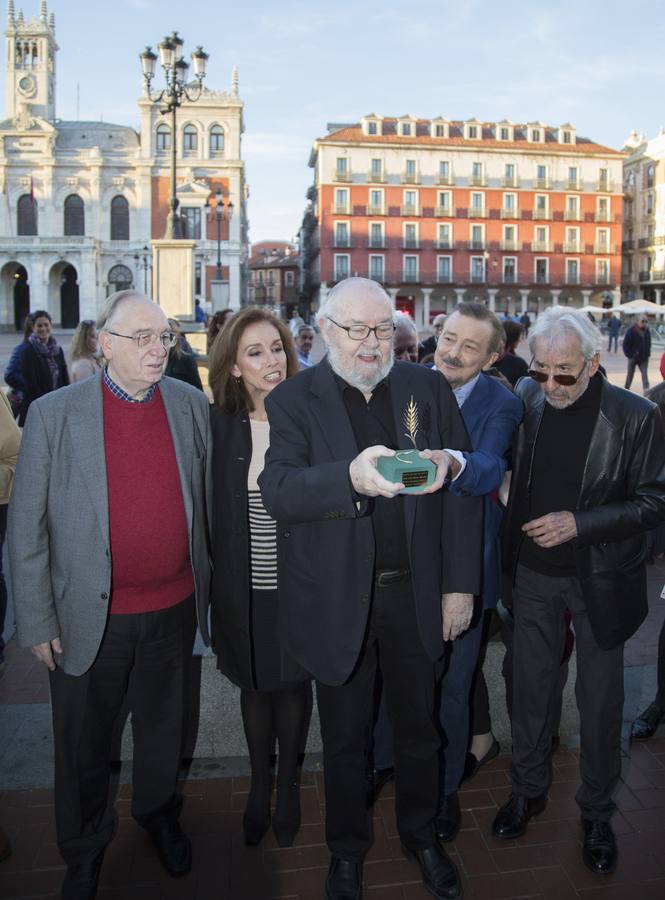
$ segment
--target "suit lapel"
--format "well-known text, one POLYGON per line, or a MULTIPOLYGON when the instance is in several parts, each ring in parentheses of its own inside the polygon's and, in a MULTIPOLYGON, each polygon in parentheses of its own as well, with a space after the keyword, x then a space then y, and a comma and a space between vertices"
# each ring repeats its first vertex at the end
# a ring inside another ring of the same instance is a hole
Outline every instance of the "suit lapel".
POLYGON ((78 464, 76 468, 88 494, 91 505, 95 511, 106 546, 109 546, 108 492, 104 437, 102 385, 102 374, 98 373, 82 384, 77 400, 78 415, 70 416, 67 426, 72 438, 72 444, 78 464))
POLYGON ((481 373, 480 378, 463 404, 460 409, 461 414, 471 442, 471 446, 474 447, 474 430, 478 423, 483 420, 488 407, 487 402, 487 397, 489 386, 485 376, 481 373))
POLYGON ((358 455, 357 443, 342 396, 328 362, 324 359, 316 368, 312 378, 310 408, 319 426, 324 439, 329 448, 333 459, 351 459, 358 455))
POLYGON ((192 482, 194 441, 193 436, 192 411, 184 396, 177 396, 168 377, 164 377, 159 383, 159 389, 162 395, 173 443, 181 484, 182 494, 188 525, 191 530, 193 519, 192 482))

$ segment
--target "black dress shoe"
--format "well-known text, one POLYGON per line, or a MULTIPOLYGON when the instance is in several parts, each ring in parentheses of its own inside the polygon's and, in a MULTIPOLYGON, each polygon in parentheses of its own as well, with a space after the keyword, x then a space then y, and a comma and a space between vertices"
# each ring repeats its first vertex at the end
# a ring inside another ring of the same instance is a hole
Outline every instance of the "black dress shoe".
POLYGON ((435 820, 435 832, 438 839, 445 843, 452 841, 456 837, 461 825, 461 811, 457 792, 444 796, 435 820))
POLYGON ((173 877, 182 877, 190 872, 192 864, 192 846, 190 840, 182 830, 177 820, 166 820, 157 827, 150 828, 149 833, 155 845, 162 864, 167 873, 173 877))
POLYGON ((102 848, 83 860, 68 865, 61 891, 61 900, 94 900, 97 894, 97 890, 105 849, 102 848))
POLYGON ((394 779, 395 771, 393 766, 374 770, 368 775, 367 784, 367 805, 372 806, 378 798, 384 786, 394 779))
POLYGON ((448 857, 444 849, 437 844, 431 846, 421 850, 413 850, 401 845, 406 856, 418 862, 422 872, 424 888, 438 900, 450 900, 462 897, 463 890, 457 869, 448 857))
POLYGON ((325 894, 326 900, 361 900, 362 894, 362 864, 351 860, 347 860, 337 856, 333 856, 330 863, 325 888, 325 894))
POLYGON ((587 820, 583 818, 582 823, 585 832, 583 848, 583 859, 588 868, 599 874, 608 874, 614 871, 616 866, 618 853, 614 834, 611 825, 607 822, 587 820))
POLYGON ((468 780, 474 777, 485 764, 496 757, 500 752, 500 743, 493 737, 493 743, 487 752, 479 759, 472 752, 467 752, 462 780, 468 780))
POLYGON ((653 736, 665 714, 665 711, 653 702, 649 707, 641 713, 637 719, 633 722, 630 736, 631 740, 648 740, 653 736))
POLYGON ((492 827, 493 834, 497 837, 503 839, 512 839, 522 836, 526 831, 529 818, 543 812, 547 804, 547 794, 543 794, 534 798, 527 798, 521 795, 512 794, 506 804, 499 810, 492 827))

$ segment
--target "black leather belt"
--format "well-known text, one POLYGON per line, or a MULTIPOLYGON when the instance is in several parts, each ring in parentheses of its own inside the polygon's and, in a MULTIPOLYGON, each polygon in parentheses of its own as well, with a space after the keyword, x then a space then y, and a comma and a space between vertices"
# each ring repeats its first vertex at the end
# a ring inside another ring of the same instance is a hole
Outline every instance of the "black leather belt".
POLYGON ((407 580, 410 576, 410 569, 396 569, 394 570, 380 570, 375 573, 375 585, 381 587, 401 582, 407 580))

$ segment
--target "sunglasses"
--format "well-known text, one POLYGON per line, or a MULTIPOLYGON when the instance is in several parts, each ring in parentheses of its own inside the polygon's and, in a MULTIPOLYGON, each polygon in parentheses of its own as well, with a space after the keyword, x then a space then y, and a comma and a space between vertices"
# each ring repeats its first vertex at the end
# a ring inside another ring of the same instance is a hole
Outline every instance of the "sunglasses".
MULTIPOLYGON (((556 383, 562 386, 572 386, 577 382, 584 372, 588 363, 586 362, 578 375, 560 374, 556 374, 551 376, 556 383)), ((539 370, 534 370, 530 368, 527 374, 534 380, 540 383, 546 383, 550 377, 550 374, 539 370)))

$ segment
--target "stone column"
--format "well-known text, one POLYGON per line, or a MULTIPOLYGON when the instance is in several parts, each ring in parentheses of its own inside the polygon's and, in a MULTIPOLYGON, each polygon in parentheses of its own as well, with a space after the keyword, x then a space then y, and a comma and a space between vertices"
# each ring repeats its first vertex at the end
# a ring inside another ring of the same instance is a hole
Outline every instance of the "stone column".
POLYGON ((591 291, 587 289, 582 291, 583 306, 589 305, 590 298, 591 294, 591 291))
POLYGON ((424 331, 429 328, 430 316, 430 298, 433 289, 429 288, 423 288, 422 291, 423 296, 422 317, 422 321, 416 324, 419 329, 424 331))
POLYGON ((529 291, 524 289, 520 289, 519 293, 521 298, 521 313, 526 313, 528 309, 528 297, 529 291))
MULTIPOLYGON (((561 289, 554 289, 551 291, 552 295, 552 305, 554 306, 558 305, 561 289)), ((539 313, 541 310, 541 302, 539 299, 539 313)))
POLYGON ((489 296, 489 309, 494 312, 496 308, 496 296, 499 290, 495 288, 491 288, 488 290, 489 296))
POLYGON ((461 303, 462 301, 463 303, 465 290, 462 288, 455 288, 456 303, 461 303))

